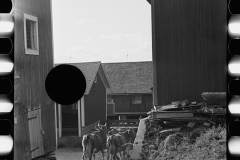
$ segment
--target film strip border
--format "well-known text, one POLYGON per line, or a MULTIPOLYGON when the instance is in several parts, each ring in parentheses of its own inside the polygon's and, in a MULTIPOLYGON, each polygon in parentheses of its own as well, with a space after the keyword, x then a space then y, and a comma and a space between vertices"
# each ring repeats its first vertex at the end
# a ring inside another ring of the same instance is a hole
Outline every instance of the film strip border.
POLYGON ((228 125, 227 127, 228 131, 227 138, 227 150, 228 148, 227 157, 229 159, 240 159, 240 123, 239 119, 240 111, 240 60, 240 1, 238 0, 228 0, 228 52, 227 56, 228 66, 228 74, 227 78, 228 86, 228 110, 227 121, 228 125))
POLYGON ((10 0, 1 0, 0 3, 0 160, 8 160, 13 159, 13 133, 13 102, 14 96, 13 87, 14 75, 13 71, 14 63, 14 8, 14 3, 10 0))
MULTIPOLYGON (((13 159, 13 131, 12 127, 13 121, 13 96, 14 98, 13 88, 14 72, 13 74, 14 58, 14 15, 13 4, 11 0, 1 0, 0 3, 0 128, 1 126, 0 135, 0 159, 13 159)), ((239 120, 240 110, 240 46, 240 0, 228 0, 228 52, 227 56, 228 66, 228 75, 227 79, 228 83, 228 114, 227 118, 228 128, 227 142, 228 154, 228 159, 240 159, 240 122, 239 120)))

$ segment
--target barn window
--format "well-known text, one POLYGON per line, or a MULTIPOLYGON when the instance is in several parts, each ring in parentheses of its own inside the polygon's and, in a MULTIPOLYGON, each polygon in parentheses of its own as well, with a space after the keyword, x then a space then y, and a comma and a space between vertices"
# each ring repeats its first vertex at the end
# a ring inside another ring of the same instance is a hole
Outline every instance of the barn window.
POLYGON ((39 51, 38 38, 38 21, 37 17, 30 15, 24 13, 24 34, 25 50, 25 54, 38 55, 39 55, 39 51))
POLYGON ((110 96, 107 97, 107 102, 110 103, 114 103, 113 100, 114 99, 110 96))
POLYGON ((97 83, 97 74, 94 80, 95 83, 97 83))
POLYGON ((140 95, 136 95, 132 96, 132 103, 135 104, 141 104, 142 102, 142 96, 140 95))

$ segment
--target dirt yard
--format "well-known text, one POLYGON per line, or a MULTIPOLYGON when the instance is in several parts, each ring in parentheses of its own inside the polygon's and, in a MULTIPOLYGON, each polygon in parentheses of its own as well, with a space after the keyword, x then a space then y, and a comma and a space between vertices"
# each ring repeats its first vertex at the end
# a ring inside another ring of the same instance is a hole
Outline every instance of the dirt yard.
MULTIPOLYGON (((58 148, 55 153, 57 160, 81 160, 82 158, 82 148, 75 148, 65 147, 61 147, 63 148, 58 148)), ((100 152, 96 154, 96 160, 102 160, 102 156, 100 152)), ((104 160, 107 160, 107 157, 105 156, 104 160)))

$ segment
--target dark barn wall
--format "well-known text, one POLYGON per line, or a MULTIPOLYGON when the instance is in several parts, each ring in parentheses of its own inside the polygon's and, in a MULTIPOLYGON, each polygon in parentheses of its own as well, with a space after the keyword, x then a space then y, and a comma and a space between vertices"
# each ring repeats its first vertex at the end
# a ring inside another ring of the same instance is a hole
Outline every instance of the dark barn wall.
POLYGON ((51 26, 51 17, 50 0, 43 0, 39 1, 35 0, 19 0, 15 2, 16 7, 15 30, 15 73, 20 76, 21 90, 21 100, 22 104, 32 110, 38 108, 45 107, 49 105, 54 106, 52 100, 48 96, 45 90, 45 79, 48 73, 53 67, 52 29, 51 26), (25 54, 24 43, 24 34, 23 17, 23 13, 25 13, 39 17, 38 18, 38 24, 39 46, 39 55, 29 55, 25 54))
POLYGON ((114 95, 112 96, 114 100, 115 106, 115 112, 146 112, 150 111, 153 107, 152 99, 152 95, 150 94, 144 94, 146 95, 142 95, 142 103, 140 104, 132 104, 132 95, 114 95))
POLYGON ((152 10, 152 23, 153 45, 154 93, 156 97, 154 101, 154 105, 165 105, 170 103, 173 101, 186 99, 199 102, 203 101, 201 94, 203 92, 211 92, 226 91, 226 48, 227 32, 226 28, 227 24, 227 0, 151 0, 152 10))
POLYGON ((93 83, 92 87, 89 93, 89 94, 84 96, 85 110, 85 126, 89 125, 99 120, 101 121, 101 124, 105 123, 106 119, 106 90, 104 85, 99 75, 99 73, 97 73, 97 83, 93 83))
MULTIPOLYGON (((47 153, 51 151, 55 150, 55 124, 54 105, 53 101, 49 98, 45 90, 45 85, 44 85, 46 76, 53 67, 53 50, 52 35, 51 12, 51 0, 15 0, 14 2, 15 8, 14 12, 15 16, 15 54, 14 72, 20 77, 20 89, 21 101, 20 103, 25 110, 25 113, 21 112, 15 114, 25 114, 27 115, 27 111, 34 110, 38 108, 43 108, 41 109, 42 121, 42 128, 44 131, 43 139, 44 153, 47 153), (26 55, 24 50, 24 33, 23 12, 38 17, 38 25, 39 47, 39 55, 26 55)), ((16 131, 20 134, 27 132, 25 127, 20 125, 28 125, 23 123, 17 123, 14 128, 20 128, 16 131)), ((19 140, 15 138, 14 141, 17 143, 19 140)), ((28 154, 23 152, 22 154, 28 154)), ((17 148, 15 151, 19 149, 17 148)), ((22 116, 24 115, 17 115, 22 116)))

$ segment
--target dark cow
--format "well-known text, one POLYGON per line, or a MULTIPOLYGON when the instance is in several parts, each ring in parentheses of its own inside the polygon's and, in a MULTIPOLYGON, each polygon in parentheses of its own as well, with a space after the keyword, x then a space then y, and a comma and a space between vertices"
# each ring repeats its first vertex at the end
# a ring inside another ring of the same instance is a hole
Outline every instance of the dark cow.
POLYGON ((133 128, 131 128, 123 132, 119 132, 118 134, 122 135, 127 143, 130 142, 132 142, 133 143, 135 139, 136 135, 135 129, 133 128))
POLYGON ((98 124, 96 127, 95 125, 96 131, 83 136, 82 142, 83 150, 82 160, 83 160, 88 157, 89 159, 90 160, 92 159, 92 155, 94 159, 95 160, 95 153, 101 151, 104 160, 104 149, 106 146, 107 132, 107 128, 106 124, 103 126, 102 126, 98 124))
POLYGON ((119 136, 117 135, 110 135, 110 137, 109 135, 107 139, 108 155, 107 160, 111 157, 115 160, 118 158, 117 155, 117 153, 121 153, 120 154, 121 159, 124 159, 125 157, 125 153, 132 149, 133 149, 133 143, 128 143, 122 144, 123 142, 119 136))
POLYGON ((112 135, 117 133, 126 131, 126 129, 124 128, 112 128, 114 129, 110 129, 112 130, 108 132, 108 135, 112 135))
POLYGON ((108 132, 108 135, 112 135, 118 133, 122 133, 120 132, 124 133, 126 131, 130 131, 128 132, 132 134, 129 134, 129 135, 132 141, 130 142, 133 142, 136 136, 136 132, 134 128, 124 129, 126 128, 115 128, 108 132))
POLYGON ((108 136, 107 142, 108 152, 108 160, 111 154, 115 160, 117 157, 117 153, 119 152, 121 157, 122 157, 121 159, 125 157, 126 153, 129 158, 129 150, 132 146, 134 144, 130 143, 133 142, 135 138, 136 134, 134 129, 130 129, 124 132, 121 132, 108 136))

